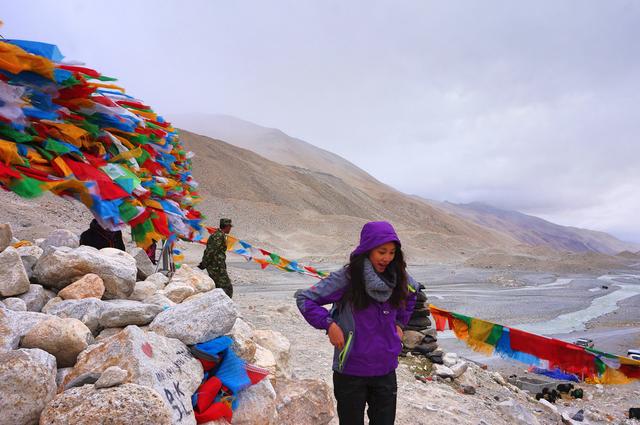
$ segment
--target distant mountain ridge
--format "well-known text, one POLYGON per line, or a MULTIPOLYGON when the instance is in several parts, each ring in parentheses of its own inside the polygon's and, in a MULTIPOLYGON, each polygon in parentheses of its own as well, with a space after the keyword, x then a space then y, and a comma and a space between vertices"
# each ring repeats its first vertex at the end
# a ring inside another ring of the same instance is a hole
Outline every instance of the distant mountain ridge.
POLYGON ((578 252, 596 252, 613 255, 626 251, 636 251, 640 246, 634 243, 622 241, 604 232, 559 225, 540 218, 515 211, 504 210, 481 202, 476 202, 465 204, 458 204, 447 202, 440 203, 431 201, 432 205, 438 206, 459 216, 470 220, 478 224, 509 235, 523 243, 535 246, 546 246, 556 250, 578 252))
POLYGON ((199 208, 214 224, 217 217, 230 215, 237 224, 234 230, 237 236, 270 244, 287 255, 298 258, 302 256, 329 258, 337 256, 345 260, 357 241, 362 223, 373 220, 391 220, 401 234, 407 250, 414 261, 425 258, 445 260, 460 259, 474 252, 489 248, 512 248, 519 243, 515 239, 457 217, 382 185, 374 191, 365 191, 334 175, 297 166, 285 165, 267 159, 254 152, 214 139, 180 129, 180 137, 186 148, 194 152, 193 171, 203 198, 199 208))
MULTIPOLYGON (((640 249, 639 245, 621 241, 606 233, 558 225, 539 218, 514 211, 507 211, 480 203, 461 205, 416 199, 382 183, 344 158, 299 139, 292 137, 277 129, 264 127, 231 116, 195 114, 171 117, 176 124, 193 132, 225 141, 230 144, 250 150, 279 164, 311 170, 318 179, 323 173, 328 180, 328 175, 334 176, 363 193, 371 200, 379 203, 380 217, 394 217, 392 210, 400 210, 404 204, 409 213, 403 215, 405 220, 418 228, 427 225, 418 218, 421 214, 412 219, 410 209, 421 210, 414 202, 425 203, 431 207, 430 215, 440 217, 437 221, 443 224, 442 230, 447 231, 447 219, 442 214, 451 214, 459 220, 470 222, 492 231, 492 240, 502 235, 502 242, 511 247, 517 243, 533 246, 541 246, 556 250, 576 252, 594 252, 612 254, 627 250, 634 252, 640 249)), ((368 204, 367 209, 375 207, 368 204)))

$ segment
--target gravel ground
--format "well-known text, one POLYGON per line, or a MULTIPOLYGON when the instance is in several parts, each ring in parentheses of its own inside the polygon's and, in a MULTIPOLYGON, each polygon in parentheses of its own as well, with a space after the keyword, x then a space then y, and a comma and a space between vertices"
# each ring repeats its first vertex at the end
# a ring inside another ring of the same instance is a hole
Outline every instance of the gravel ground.
MULTIPOLYGON (((558 276, 548 273, 526 273, 466 268, 456 269, 440 266, 410 266, 411 274, 426 285, 430 302, 445 308, 509 325, 551 320, 558 315, 588 308, 593 300, 616 290, 610 284, 608 289, 588 290, 601 287, 602 282, 595 276, 580 275, 558 276)), ((285 274, 275 269, 259 270, 253 264, 231 260, 228 271, 235 284, 234 300, 238 303, 241 314, 257 328, 269 328, 282 333, 291 340, 290 362, 295 378, 321 378, 331 385, 331 370, 332 348, 325 334, 309 326, 298 312, 293 295, 296 290, 314 284, 316 279, 295 274, 285 274)), ((484 423, 475 418, 481 418, 487 423, 510 423, 501 416, 494 415, 495 406, 490 404, 494 393, 503 398, 509 396, 490 383, 480 381, 479 386, 485 389, 473 399, 463 399, 455 388, 448 390, 441 385, 429 387, 415 380, 405 365, 399 368, 399 393, 398 424, 441 423, 484 423)), ((616 313, 607 314, 589 322, 587 330, 555 336, 567 340, 587 335, 596 341, 596 348, 623 355, 627 348, 639 345, 640 330, 628 325, 638 318, 636 306, 639 296, 622 300, 616 313)), ((591 409, 591 423, 621 423, 625 412, 636 404, 640 393, 640 383, 611 387, 600 390, 593 386, 583 386, 592 400, 583 402, 567 401, 559 404, 560 410, 571 413, 585 407, 591 409)), ((488 366, 489 371, 497 371, 507 376, 513 373, 523 374, 526 368, 523 364, 497 358, 487 358, 470 351, 459 340, 442 338, 438 341, 445 349, 488 366)), ((518 401, 534 410, 540 423, 558 423, 524 397, 518 401)), ((484 375, 476 373, 476 380, 482 380, 484 375)), ((324 269, 336 269, 337 264, 324 269)))

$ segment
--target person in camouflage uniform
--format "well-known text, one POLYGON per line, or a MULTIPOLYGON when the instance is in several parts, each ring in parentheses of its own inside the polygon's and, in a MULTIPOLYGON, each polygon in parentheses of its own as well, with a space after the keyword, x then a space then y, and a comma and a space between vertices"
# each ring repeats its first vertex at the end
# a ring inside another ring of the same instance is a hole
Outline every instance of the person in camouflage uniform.
POLYGON ((231 220, 226 218, 221 218, 219 228, 214 233, 210 235, 199 267, 207 270, 208 274, 214 281, 217 288, 221 288, 231 298, 233 294, 233 288, 226 269, 226 253, 227 247, 226 240, 226 236, 231 231, 232 225, 231 220))

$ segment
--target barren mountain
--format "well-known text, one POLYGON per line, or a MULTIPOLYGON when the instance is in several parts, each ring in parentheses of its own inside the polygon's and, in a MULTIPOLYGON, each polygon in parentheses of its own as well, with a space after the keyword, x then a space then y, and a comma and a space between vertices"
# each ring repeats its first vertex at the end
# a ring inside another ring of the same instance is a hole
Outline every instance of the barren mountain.
POLYGON ((232 116, 213 114, 172 115, 174 124, 191 132, 222 140, 233 145, 253 151, 261 156, 281 164, 300 167, 310 170, 328 174, 338 177, 347 183, 368 192, 371 196, 376 197, 377 192, 397 192, 397 190, 380 182, 366 172, 340 156, 315 146, 303 140, 289 136, 278 129, 264 127, 232 116))
POLYGON ((514 211, 503 210, 489 205, 477 202, 466 204, 456 204, 445 202, 434 204, 451 212, 462 218, 470 220, 478 224, 509 235, 525 244, 536 246, 546 246, 559 251, 584 252, 597 252, 607 254, 616 254, 626 250, 633 251, 638 250, 638 244, 622 241, 606 233, 585 229, 558 225, 537 217, 514 211))
MULTIPOLYGON (((259 246, 276 250, 287 257, 344 262, 357 241, 362 224, 371 220, 389 220, 395 225, 403 241, 410 262, 421 263, 428 261, 458 261, 487 252, 498 252, 545 257, 556 254, 556 250, 608 252, 616 252, 637 247, 627 245, 606 234, 562 227, 537 218, 517 213, 480 211, 447 204, 434 203, 404 194, 380 182, 343 158, 273 129, 269 129, 230 117, 208 116, 202 120, 194 119, 193 127, 227 137, 231 143, 181 130, 182 142, 195 153, 193 171, 204 199, 200 209, 208 216, 207 224, 215 226, 219 216, 231 217, 236 224, 234 234, 259 246)), ((0 220, 12 223, 17 236, 31 239, 44 236, 53 228, 65 227, 80 232, 90 222, 90 216, 84 207, 78 203, 49 196, 33 200, 22 200, 11 194, 4 194, 5 202, 0 204, 0 220)))
MULTIPOLYGON (((276 250, 287 257, 346 262, 349 253, 357 242, 361 225, 370 220, 391 220, 402 237, 409 262, 422 262, 426 259, 444 261, 462 259, 476 252, 489 248, 501 248, 509 250, 518 243, 514 239, 439 210, 379 184, 378 190, 365 191, 331 174, 273 162, 255 153, 224 142, 181 130, 182 140, 186 147, 194 152, 193 169, 204 199, 199 209, 208 217, 207 224, 214 226, 221 215, 231 217, 236 224, 234 234, 257 245, 276 250)), ((87 227, 91 217, 85 207, 79 203, 47 195, 37 199, 25 200, 5 191, 0 208, 0 222, 10 222, 18 238, 33 239, 46 236, 55 228, 66 228, 79 233, 87 227)))
POLYGON ((425 258, 445 260, 465 257, 472 252, 494 247, 513 248, 518 242, 509 237, 466 221, 395 191, 377 190, 374 196, 330 174, 293 166, 288 166, 271 161, 255 153, 218 140, 181 130, 181 138, 186 147, 196 153, 194 160, 194 175, 200 183, 204 199, 200 209, 211 218, 211 224, 220 216, 231 216, 236 222, 235 234, 248 240, 276 247, 286 254, 295 257, 331 258, 345 260, 356 242, 362 224, 371 220, 390 220, 398 228, 411 261, 418 261, 425 258))
MULTIPOLYGON (((425 200, 431 208, 425 217, 415 214, 416 210, 423 211, 424 199, 408 196, 382 183, 350 162, 337 155, 290 136, 277 129, 263 127, 240 119, 228 116, 195 114, 174 117, 177 122, 194 132, 226 141, 231 144, 248 149, 279 164, 300 167, 318 174, 335 176, 347 184, 362 191, 381 206, 383 216, 390 217, 389 213, 405 208, 404 219, 417 228, 427 228, 431 231, 447 233, 448 223, 452 217, 442 218, 445 211, 466 222, 470 221, 500 234, 493 233, 483 246, 496 246, 508 242, 506 246, 512 246, 514 241, 527 246, 547 248, 555 251, 615 253, 625 250, 637 251, 638 245, 621 241, 606 233, 557 225, 539 218, 513 211, 505 211, 482 204, 458 205, 425 200), (425 224, 440 221, 432 228, 425 224)), ((525 247, 520 247, 526 251, 532 252, 525 247)), ((476 234, 476 230, 466 229, 476 234)))

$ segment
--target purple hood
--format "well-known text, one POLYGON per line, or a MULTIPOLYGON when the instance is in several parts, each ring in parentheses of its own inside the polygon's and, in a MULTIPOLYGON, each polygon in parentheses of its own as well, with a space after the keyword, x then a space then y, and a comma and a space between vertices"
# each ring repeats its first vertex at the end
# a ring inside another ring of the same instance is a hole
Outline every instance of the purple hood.
POLYGON ((377 222, 369 222, 364 225, 361 231, 359 246, 351 253, 351 257, 353 257, 365 253, 383 244, 390 242, 396 242, 400 245, 402 245, 393 227, 389 222, 383 221, 377 222))

